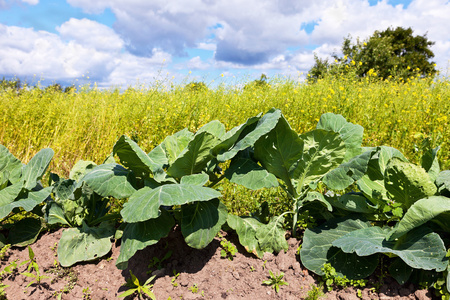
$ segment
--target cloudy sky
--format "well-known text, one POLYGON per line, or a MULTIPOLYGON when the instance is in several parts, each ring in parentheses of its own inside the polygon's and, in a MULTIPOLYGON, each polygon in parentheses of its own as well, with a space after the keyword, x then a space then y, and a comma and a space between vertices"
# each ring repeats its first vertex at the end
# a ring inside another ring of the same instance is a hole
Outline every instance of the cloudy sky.
POLYGON ((218 81, 259 77, 260 73, 298 78, 301 73, 306 73, 313 64, 314 52, 322 58, 338 52, 344 37, 349 36, 365 39, 375 31, 397 26, 412 27, 415 34, 425 35, 436 44, 432 48, 438 68, 446 76, 450 63, 450 0, 280 0, 153 0, 149 1, 143 0, 0 0, 0 77, 16 77, 31 83, 43 80, 48 83, 58 82, 64 85, 95 82, 100 86, 129 86, 137 84, 150 84, 158 79, 218 81))

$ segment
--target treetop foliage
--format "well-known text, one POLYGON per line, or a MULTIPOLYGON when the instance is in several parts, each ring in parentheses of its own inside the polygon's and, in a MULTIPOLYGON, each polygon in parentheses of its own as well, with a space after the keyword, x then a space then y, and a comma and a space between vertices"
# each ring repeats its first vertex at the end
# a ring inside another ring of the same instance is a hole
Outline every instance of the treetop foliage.
POLYGON ((398 78, 408 78, 412 76, 419 76, 423 77, 436 75, 435 63, 430 60, 434 57, 434 53, 429 48, 435 43, 427 39, 426 35, 413 35, 413 29, 398 27, 394 29, 390 28, 383 31, 375 31, 373 35, 367 39, 362 41, 358 39, 354 45, 350 36, 344 39, 342 47, 343 58, 333 54, 334 62, 330 62, 326 59, 321 59, 315 55, 315 63, 308 73, 308 78, 310 82, 314 82, 327 74, 336 74, 350 71, 350 69, 354 71, 358 77, 364 77, 370 75, 375 74, 384 79, 393 77, 398 78))

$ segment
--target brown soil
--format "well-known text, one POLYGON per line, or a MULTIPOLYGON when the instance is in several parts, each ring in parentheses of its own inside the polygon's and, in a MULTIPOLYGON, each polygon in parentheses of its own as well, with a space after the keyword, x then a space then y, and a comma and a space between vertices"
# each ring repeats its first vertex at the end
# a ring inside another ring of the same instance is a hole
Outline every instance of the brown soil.
MULTIPOLYGON (((41 272, 50 277, 42 280, 40 285, 33 284, 26 289, 27 284, 33 280, 19 273, 25 271, 26 266, 19 267, 18 272, 3 279, 3 284, 10 286, 5 289, 7 299, 58 299, 58 293, 62 299, 117 299, 118 295, 127 290, 123 285, 130 276, 129 269, 143 282, 150 277, 148 265, 155 257, 162 259, 167 252, 172 251, 172 255, 162 263, 159 270, 154 266, 150 272, 157 276, 152 289, 157 299, 238 299, 305 299, 313 286, 319 283, 299 262, 296 252, 300 242, 293 238, 288 239, 289 247, 288 252, 276 255, 266 254, 262 260, 249 255, 238 245, 239 251, 232 261, 221 257, 220 239, 216 238, 209 246, 201 250, 192 249, 185 244, 180 232, 176 230, 157 244, 138 252, 129 262, 128 270, 116 269, 115 262, 119 254, 120 246, 114 245, 111 253, 108 257, 91 263, 79 264, 70 268, 55 267, 56 253, 56 246, 62 233, 61 229, 55 232, 43 234, 37 242, 31 246, 34 252, 41 272), (263 285, 263 281, 269 279, 269 269, 275 274, 284 272, 283 280, 290 284, 281 286, 277 294, 271 286, 263 285), (176 278, 173 273, 180 273, 176 278)), ((362 290, 362 299, 432 299, 431 292, 424 290, 417 290, 411 285, 401 286, 388 278, 376 293, 370 286, 362 290)), ((19 263, 28 259, 28 248, 16 248, 10 250, 2 263, 1 270, 15 260, 19 263)), ((326 293, 319 299, 359 299, 355 287, 326 293)), ((223 232, 223 236, 236 244, 236 237, 223 232)), ((134 294, 126 299, 139 299, 134 294)))

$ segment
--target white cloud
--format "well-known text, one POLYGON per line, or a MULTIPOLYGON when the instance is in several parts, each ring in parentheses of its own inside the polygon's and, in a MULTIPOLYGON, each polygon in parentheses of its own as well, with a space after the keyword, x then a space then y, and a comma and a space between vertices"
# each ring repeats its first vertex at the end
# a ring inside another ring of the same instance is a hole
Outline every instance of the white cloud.
POLYGON ((239 0, 221 1, 202 0, 186 1, 171 1, 161 0, 153 1, 135 0, 131 1, 107 0, 92 1, 84 0, 69 0, 70 4, 89 12, 100 12, 108 7, 116 16, 115 30, 127 43, 127 49, 136 55, 147 56, 155 47, 182 57, 185 47, 214 50, 216 60, 246 67, 272 62, 274 58, 283 53, 287 47, 300 47, 299 51, 305 51, 302 47, 311 43, 318 45, 328 44, 331 49, 340 48, 343 38, 349 34, 353 37, 367 38, 376 30, 383 30, 390 26, 412 27, 417 35, 427 33, 431 40, 448 40, 450 35, 447 23, 450 4, 445 0, 414 0, 406 9, 401 5, 393 6, 384 0, 371 7, 367 0, 356 0, 292 1, 250 0, 243 2, 239 0), (301 26, 312 22, 316 22, 313 32, 309 36, 301 26))
POLYGON ((23 0, 21 1, 30 5, 37 5, 39 2, 39 0, 23 0))
POLYGON ((112 51, 120 51, 124 45, 124 41, 116 34, 112 28, 94 21, 86 19, 76 19, 72 18, 56 29, 60 34, 61 38, 65 40, 71 40, 81 45, 99 50, 112 51))
MULTIPOLYGON (((113 45, 102 47, 88 39, 83 39, 78 36, 71 36, 73 40, 63 41, 58 35, 42 31, 36 31, 32 29, 0 25, 0 74, 22 77, 37 75, 52 80, 72 80, 89 74, 91 80, 103 86, 119 83, 125 83, 128 79, 135 81, 138 77, 148 79, 160 69, 163 63, 171 61, 171 56, 163 51, 154 49, 149 57, 138 57, 122 51, 117 47, 117 40, 113 38, 113 45)), ((63 27, 60 32, 68 28, 78 28, 76 27, 63 27)), ((100 32, 93 30, 94 35, 100 32)))
POLYGON ((200 42, 202 43, 198 43, 196 47, 198 49, 206 50, 211 51, 216 51, 217 47, 218 46, 214 43, 206 43, 200 42))
MULTIPOLYGON (((259 72, 273 71, 291 74, 298 71, 305 72, 314 64, 313 51, 322 59, 339 52, 343 39, 349 35, 363 39, 368 38, 375 31, 397 26, 412 27, 415 34, 425 35, 436 43, 432 48, 436 56, 434 60, 441 69, 446 69, 450 55, 450 27, 448 23, 450 4, 448 0, 413 0, 407 8, 401 5, 393 6, 384 0, 371 7, 368 0, 325 0, 321 1, 261 0, 240 1, 188 0, 173 1, 161 0, 148 1, 142 0, 121 1, 117 0, 67 0, 70 5, 81 8, 85 13, 98 14, 109 8, 116 18, 113 28, 88 19, 71 19, 56 28, 58 35, 29 29, 0 25, 0 74, 40 74, 57 79, 78 77, 89 71, 90 77, 105 84, 110 83, 119 84, 137 80, 152 80, 163 66, 175 70, 182 68, 202 71, 217 69, 224 71, 255 69, 259 72), (211 60, 203 57, 188 57, 186 48, 214 51, 214 56, 211 60), (178 56, 186 61, 182 63, 171 64, 172 56, 178 56), (305 24, 315 24, 312 32, 302 29, 305 24)), ((0 0, 0 7, 7 5, 4 0, 0 0)), ((38 0, 21 0, 36 4, 38 0)))

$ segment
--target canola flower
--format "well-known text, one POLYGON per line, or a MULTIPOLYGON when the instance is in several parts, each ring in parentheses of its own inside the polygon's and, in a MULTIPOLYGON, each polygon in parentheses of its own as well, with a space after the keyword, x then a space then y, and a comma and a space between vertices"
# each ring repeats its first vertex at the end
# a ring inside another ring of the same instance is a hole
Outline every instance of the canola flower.
POLYGON ((313 129, 321 114, 328 112, 342 114, 348 121, 364 126, 364 146, 388 145, 398 149, 414 162, 418 160, 425 144, 429 147, 441 146, 439 154, 443 170, 450 167, 450 149, 446 137, 450 136, 449 121, 450 101, 450 80, 443 78, 434 80, 420 77, 380 80, 373 69, 365 78, 357 80, 352 74, 325 77, 313 85, 286 78, 270 79, 264 87, 253 85, 243 88, 247 83, 232 85, 218 84, 216 88, 187 89, 185 85, 168 82, 157 82, 154 86, 130 88, 123 91, 117 89, 101 90, 95 87, 85 86, 75 92, 67 93, 51 90, 43 90, 36 88, 25 89, 18 93, 12 90, 0 90, 0 106, 1 112, 0 143, 6 146, 12 153, 26 162, 42 148, 50 147, 56 152, 51 168, 60 168, 60 174, 66 174, 75 162, 80 159, 102 162, 120 135, 125 134, 137 141, 140 146, 148 152, 167 136, 186 127, 193 132, 209 121, 217 119, 226 125, 228 130, 260 112, 264 113, 272 107, 280 108, 295 131, 302 133, 313 129))

